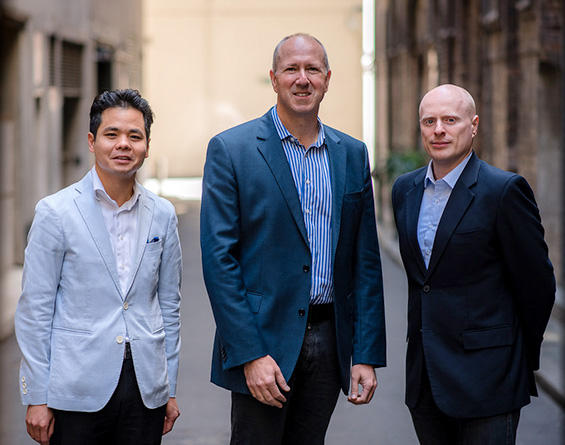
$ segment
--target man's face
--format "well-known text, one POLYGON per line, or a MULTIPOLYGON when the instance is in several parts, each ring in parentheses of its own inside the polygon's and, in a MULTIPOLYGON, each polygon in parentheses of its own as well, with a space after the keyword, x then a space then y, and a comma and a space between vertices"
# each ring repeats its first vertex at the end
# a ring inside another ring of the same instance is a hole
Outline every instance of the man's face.
POLYGON ((420 127, 424 149, 433 161, 434 173, 436 173, 436 167, 440 168, 445 173, 450 171, 458 165, 470 152, 473 140, 477 131, 479 119, 474 113, 473 106, 460 91, 452 87, 440 87, 427 94, 422 101, 420 107, 420 127))
POLYGON ((270 74, 273 88, 277 95, 277 109, 280 115, 288 118, 308 116, 317 117, 319 105, 328 89, 331 72, 327 71, 324 61, 324 53, 322 48, 314 39, 302 36, 297 36, 286 41, 280 48, 276 66, 276 73, 271 70, 270 74))
POLYGON ((97 131, 96 138, 92 133, 88 132, 88 139, 89 149, 95 156, 97 173, 102 177, 132 178, 148 156, 149 142, 146 136, 143 115, 139 110, 132 108, 113 107, 105 110, 101 114, 101 123, 97 131))

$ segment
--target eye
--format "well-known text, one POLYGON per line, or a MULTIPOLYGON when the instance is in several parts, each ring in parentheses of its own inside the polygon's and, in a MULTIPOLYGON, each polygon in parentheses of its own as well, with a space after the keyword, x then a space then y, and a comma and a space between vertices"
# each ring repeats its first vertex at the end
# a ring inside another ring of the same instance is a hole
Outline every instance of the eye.
POLYGON ((285 72, 289 72, 291 73, 296 71, 296 68, 294 67, 287 67, 285 70, 285 72))
POLYGON ((426 126, 432 125, 436 122, 435 121, 433 118, 426 118, 428 119, 423 119, 422 122, 423 125, 428 125, 426 126))

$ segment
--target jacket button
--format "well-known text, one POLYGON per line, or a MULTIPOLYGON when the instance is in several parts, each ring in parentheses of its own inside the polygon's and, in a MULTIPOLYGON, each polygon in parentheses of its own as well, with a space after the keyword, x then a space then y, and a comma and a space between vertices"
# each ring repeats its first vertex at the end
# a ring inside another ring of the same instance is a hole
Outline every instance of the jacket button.
POLYGON ((310 270, 309 266, 308 265, 304 265, 306 266, 303 266, 303 271, 304 273, 308 273, 310 270))
POLYGON ((130 307, 129 306, 128 302, 124 302, 123 305, 123 309, 126 310, 130 307))
POLYGON ((117 336, 116 341, 118 344, 122 344, 124 340, 125 339, 121 336, 117 336))
POLYGON ((303 317, 301 316, 305 316, 306 312, 304 309, 298 309, 300 310, 298 312, 299 316, 303 317))
POLYGON ((428 293, 430 290, 430 286, 428 285, 424 285, 423 290, 423 292, 428 293))

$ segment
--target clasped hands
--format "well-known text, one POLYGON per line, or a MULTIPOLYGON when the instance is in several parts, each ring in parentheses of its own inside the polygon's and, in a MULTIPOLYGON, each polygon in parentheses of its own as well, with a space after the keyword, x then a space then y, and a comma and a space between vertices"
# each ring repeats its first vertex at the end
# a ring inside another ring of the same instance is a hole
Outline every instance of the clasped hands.
MULTIPOLYGON (((274 407, 281 408, 286 400, 283 392, 291 391, 276 361, 271 356, 267 355, 249 362, 244 365, 244 371, 247 385, 253 397, 263 403, 274 407)), ((378 384, 374 368, 372 366, 363 364, 355 364, 351 370, 351 393, 348 398, 348 402, 358 405, 366 404, 370 402, 378 384), (363 387, 360 395, 359 393, 359 386, 363 387)))

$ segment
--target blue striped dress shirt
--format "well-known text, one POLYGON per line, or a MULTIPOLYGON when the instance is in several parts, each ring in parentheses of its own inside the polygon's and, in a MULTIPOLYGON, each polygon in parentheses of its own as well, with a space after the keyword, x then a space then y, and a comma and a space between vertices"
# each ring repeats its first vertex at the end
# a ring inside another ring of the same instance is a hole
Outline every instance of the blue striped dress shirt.
POLYGON ((315 304, 329 303, 333 301, 332 231, 331 226, 332 202, 332 195, 328 155, 325 139, 324 127, 318 118, 319 130, 317 141, 306 149, 284 126, 280 120, 275 105, 272 109, 271 114, 289 164, 298 193, 308 237, 312 259, 312 282, 310 296, 310 303, 315 304))

